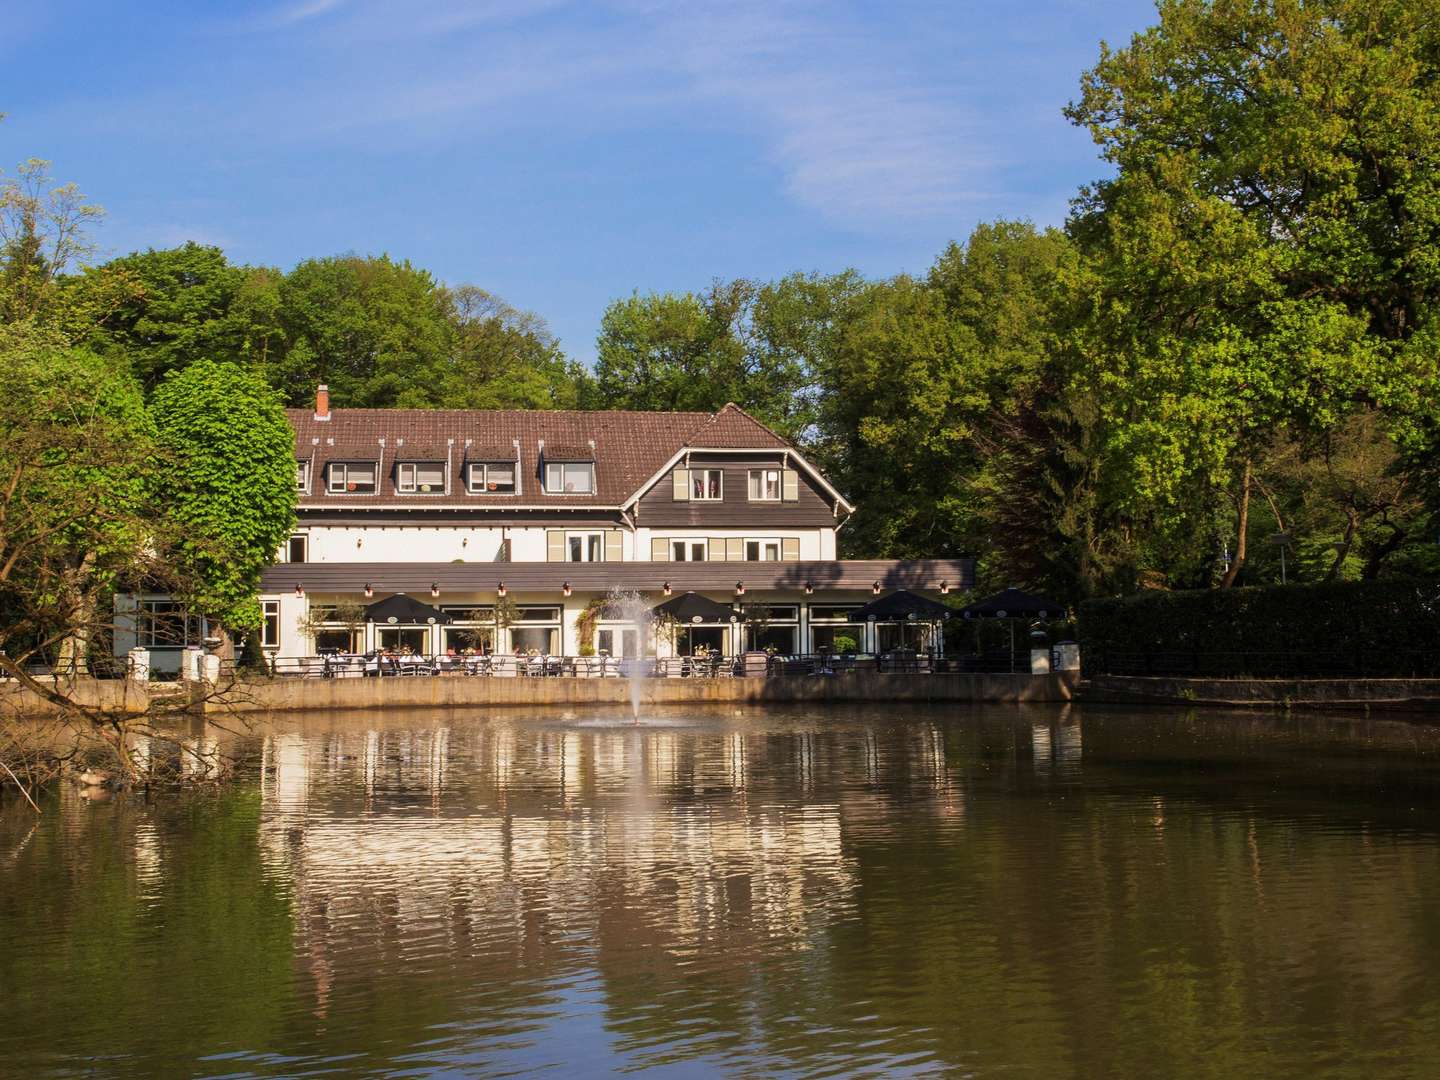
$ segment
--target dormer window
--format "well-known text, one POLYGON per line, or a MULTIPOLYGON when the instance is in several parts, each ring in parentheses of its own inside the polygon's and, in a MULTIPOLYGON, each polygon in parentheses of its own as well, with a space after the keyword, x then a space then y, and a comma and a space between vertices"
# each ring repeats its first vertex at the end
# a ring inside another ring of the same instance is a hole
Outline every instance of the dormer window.
POLYGON ((376 492, 377 467, 375 462, 332 462, 328 467, 328 491, 333 494, 370 494, 376 492))
POLYGON ((296 464, 297 470, 297 491, 304 493, 309 490, 310 465, 309 461, 303 461, 297 460, 296 464))
POLYGON ((690 469, 691 499, 695 501, 721 501, 723 497, 723 469, 690 469))
POLYGON ((468 468, 468 490, 474 494, 515 494, 515 462, 501 462, 499 463, 471 463, 468 468))
POLYGON ((443 493, 445 478, 445 467, 443 463, 420 463, 402 462, 396 466, 396 491, 403 493, 443 493))
POLYGON ((562 463, 547 463, 545 467, 545 490, 547 494, 592 494, 594 489, 594 467, 592 462, 564 462, 562 463))

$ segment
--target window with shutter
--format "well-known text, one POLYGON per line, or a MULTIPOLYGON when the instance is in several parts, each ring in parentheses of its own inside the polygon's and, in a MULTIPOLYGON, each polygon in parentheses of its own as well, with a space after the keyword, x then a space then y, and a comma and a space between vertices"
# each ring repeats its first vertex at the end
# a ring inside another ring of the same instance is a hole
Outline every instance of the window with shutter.
POLYGON ((623 534, 621 530, 607 530, 605 537, 604 559, 608 562, 620 562, 623 558, 623 534))
POLYGON ((546 534, 547 544, 547 562, 560 562, 565 561, 565 533, 560 530, 547 530, 546 534))
POLYGON ((726 561, 743 561, 745 556, 744 551, 744 540, 740 538, 727 538, 725 541, 725 557, 726 561))
POLYGON ((798 561, 800 557, 800 542, 799 538, 782 538, 782 561, 798 561))
POLYGON ((669 561, 669 554, 668 541, 664 538, 652 538, 651 547, 651 562, 669 561))
POLYGON ((726 558, 726 549, 725 540, 718 538, 710 538, 708 542, 709 550, 708 558, 712 561, 724 561, 726 558))
POLYGON ((676 469, 672 474, 673 497, 674 501, 689 501, 690 479, 688 469, 676 469))

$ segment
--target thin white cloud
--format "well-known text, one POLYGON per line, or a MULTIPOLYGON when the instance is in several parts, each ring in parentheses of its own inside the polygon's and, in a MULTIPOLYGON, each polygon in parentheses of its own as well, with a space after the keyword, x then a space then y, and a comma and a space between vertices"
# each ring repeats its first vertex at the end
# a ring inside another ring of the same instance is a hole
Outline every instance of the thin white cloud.
POLYGON ((302 2, 289 5, 272 13, 266 21, 272 26, 285 26, 305 22, 336 10, 344 4, 346 0, 302 0, 302 2))

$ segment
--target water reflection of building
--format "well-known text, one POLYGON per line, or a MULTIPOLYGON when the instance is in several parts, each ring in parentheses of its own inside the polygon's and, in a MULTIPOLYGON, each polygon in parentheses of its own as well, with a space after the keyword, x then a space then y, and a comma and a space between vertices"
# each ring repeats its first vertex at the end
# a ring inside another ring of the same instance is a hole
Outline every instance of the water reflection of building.
POLYGON ((839 804, 804 800, 822 763, 814 734, 750 736, 734 731, 707 733, 660 729, 564 729, 488 724, 466 730, 354 731, 268 736, 263 751, 261 842, 266 863, 293 883, 300 955, 310 958, 317 985, 354 950, 439 937, 458 950, 482 927, 485 947, 519 957, 559 947, 595 947, 600 923, 625 925, 624 936, 678 954, 748 936, 757 927, 803 946, 815 912, 831 910, 855 889, 854 868, 845 853, 839 804), (758 756, 772 775, 782 771, 795 781, 790 798, 751 802, 744 797, 758 756))

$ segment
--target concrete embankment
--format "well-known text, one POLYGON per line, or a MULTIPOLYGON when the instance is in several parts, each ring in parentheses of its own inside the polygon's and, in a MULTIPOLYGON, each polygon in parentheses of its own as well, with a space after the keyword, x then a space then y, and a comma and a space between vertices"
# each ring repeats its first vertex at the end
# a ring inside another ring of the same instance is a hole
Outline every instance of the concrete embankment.
POLYGON ((1076 699, 1083 702, 1208 705, 1232 707, 1291 707, 1311 709, 1426 711, 1440 712, 1440 679, 1373 678, 1369 679, 1212 679, 1179 677, 1098 675, 1089 677, 1077 688, 1076 699))
MULTIPOLYGON (((150 684, 126 680, 95 679, 90 677, 62 678, 47 678, 39 680, 43 686, 83 708, 97 709, 103 714, 117 716, 136 716, 146 714, 155 698, 168 697, 173 701, 178 695, 188 698, 189 690, 174 684, 150 684)), ((0 680, 0 714, 25 717, 45 717, 58 715, 62 708, 51 699, 28 688, 13 680, 0 680)))
MULTIPOLYGON (((631 687, 624 679, 451 677, 421 678, 281 679, 238 684, 205 707, 206 711, 277 712, 317 710, 586 705, 607 704, 629 707, 631 687)), ((776 678, 651 678, 640 683, 643 704, 728 704, 859 702, 1065 702, 1072 698, 1076 672, 1046 675, 849 673, 835 676, 803 676, 776 678)))

